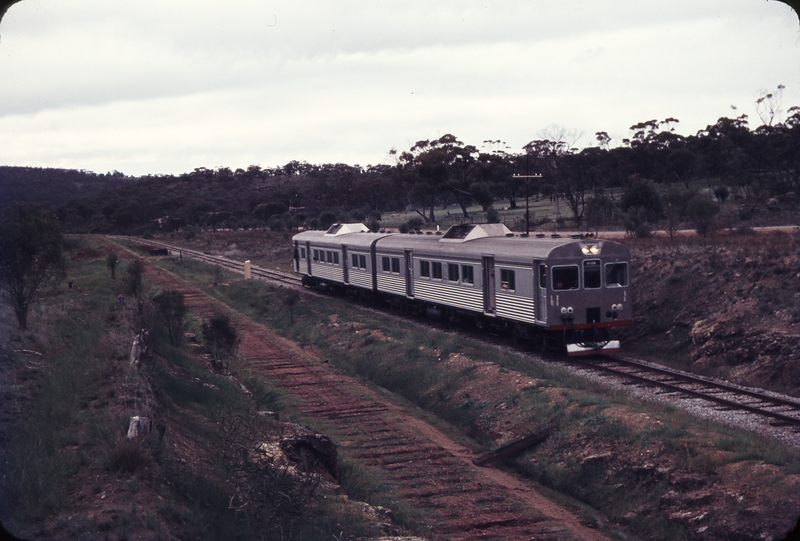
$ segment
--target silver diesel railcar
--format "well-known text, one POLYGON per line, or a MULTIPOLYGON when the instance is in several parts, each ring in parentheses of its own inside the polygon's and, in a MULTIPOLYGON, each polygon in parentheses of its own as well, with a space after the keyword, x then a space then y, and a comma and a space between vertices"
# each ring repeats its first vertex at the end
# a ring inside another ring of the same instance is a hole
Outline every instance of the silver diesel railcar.
POLYGON ((326 231, 308 231, 293 236, 295 271, 303 275, 303 285, 346 289, 360 296, 386 300, 404 309, 450 320, 472 320, 480 327, 491 327, 509 332, 516 341, 529 341, 542 347, 563 348, 571 355, 616 351, 620 342, 611 339, 611 329, 632 323, 632 300, 630 280, 630 252, 623 244, 607 240, 548 237, 527 237, 515 235, 502 224, 466 224, 453 226, 444 235, 424 234, 372 233, 362 224, 336 224, 326 231))

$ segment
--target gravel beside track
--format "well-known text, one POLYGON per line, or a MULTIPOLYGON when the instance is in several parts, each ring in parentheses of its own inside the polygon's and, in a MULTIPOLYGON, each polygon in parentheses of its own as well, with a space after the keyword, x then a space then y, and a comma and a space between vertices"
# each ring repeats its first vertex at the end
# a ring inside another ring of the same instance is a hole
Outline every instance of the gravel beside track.
MULTIPOLYGON (((576 365, 567 365, 557 363, 577 375, 600 383, 620 394, 630 395, 636 398, 651 402, 668 404, 684 411, 696 417, 735 428, 754 432, 800 449, 800 428, 776 423, 767 417, 745 411, 732 409, 716 405, 704 399, 690 396, 676 392, 669 392, 652 385, 634 383, 629 379, 576 365)), ((777 398, 796 402, 797 398, 759 389, 743 387, 745 389, 777 398)), ((646 365, 650 364, 656 368, 661 368, 658 364, 637 360, 641 364, 646 365)))

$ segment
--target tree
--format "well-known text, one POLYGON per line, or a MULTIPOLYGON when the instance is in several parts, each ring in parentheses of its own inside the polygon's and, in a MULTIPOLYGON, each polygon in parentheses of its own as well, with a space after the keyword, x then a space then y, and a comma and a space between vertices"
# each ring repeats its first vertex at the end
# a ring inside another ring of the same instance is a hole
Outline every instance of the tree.
POLYGON ((775 92, 762 90, 756 100, 756 110, 764 126, 773 126, 773 122, 780 119, 782 100, 782 94, 785 87, 783 84, 779 84, 775 92))
POLYGON ((671 187, 665 192, 661 198, 666 219, 666 229, 671 239, 673 239, 681 218, 686 213, 687 203, 695 194, 695 192, 682 190, 676 187, 671 187))
POLYGON ((294 323, 293 314, 293 309, 294 307, 300 299, 300 295, 295 289, 290 289, 286 291, 283 297, 283 303, 289 308, 290 316, 290 320, 292 324, 294 323))
POLYGON ((135 259, 130 263, 129 263, 126 269, 124 280, 125 288, 126 293, 134 297, 139 297, 143 290, 143 281, 144 263, 139 259, 135 259))
POLYGON ((215 370, 220 372, 224 372, 236 354, 240 340, 238 332, 231 323, 229 318, 223 314, 211 318, 208 322, 203 322, 201 330, 204 344, 212 358, 212 364, 215 370))
POLYGON ((153 298, 153 302, 159 315, 166 327, 171 345, 175 347, 180 345, 185 323, 187 308, 184 301, 184 295, 178 291, 174 290, 169 290, 161 293, 153 298))
POLYGON ((470 185, 470 190, 476 202, 481 206, 483 211, 486 212, 491 208, 494 202, 495 198, 491 185, 487 182, 477 182, 470 185))
POLYGON ((319 224, 322 229, 326 230, 336 223, 338 218, 335 212, 328 210, 321 212, 319 219, 319 224))
POLYGON ((39 207, 15 205, 4 209, 0 217, 0 290, 4 301, 11 305, 21 329, 27 329, 27 316, 30 305, 38 299, 40 289, 49 284, 55 284, 63 278, 65 270, 65 263, 62 253, 62 236, 61 229, 55 214, 39 207))
POLYGON ((118 256, 115 252, 108 252, 106 259, 106 266, 110 269, 111 273, 112 280, 115 279, 115 270, 120 258, 118 256))
POLYGON ((603 193, 596 193, 588 201, 586 207, 586 220, 588 227, 594 229, 596 235, 599 231, 599 228, 610 224, 614 218, 616 213, 616 205, 608 196, 603 193))
POLYGON ((539 134, 542 138, 530 142, 524 146, 532 170, 540 172, 547 189, 558 197, 563 197, 573 215, 577 227, 580 227, 585 212, 586 194, 593 186, 596 172, 592 166, 598 152, 606 152, 589 148, 578 154, 572 146, 579 138, 581 134, 567 131, 564 127, 552 126, 539 134))
MULTIPOLYGON (((467 207, 474 200, 469 188, 478 173, 477 148, 472 145, 465 145, 452 134, 446 134, 438 139, 418 141, 411 149, 399 155, 396 168, 412 209, 429 222, 436 222, 434 210, 438 198, 444 194, 449 194, 455 197, 465 218, 469 217, 467 207)), ((392 149, 391 154, 396 156, 396 151, 392 149)))
POLYGON ((620 202, 620 208, 624 213, 623 218, 627 231, 641 237, 649 236, 653 225, 662 217, 663 209, 659 194, 651 181, 635 175, 631 179, 620 202))
POLYGON ((276 215, 283 214, 288 211, 288 207, 285 204, 277 202, 273 202, 269 203, 263 203, 256 206, 253 211, 253 214, 263 221, 267 221, 271 216, 276 215))

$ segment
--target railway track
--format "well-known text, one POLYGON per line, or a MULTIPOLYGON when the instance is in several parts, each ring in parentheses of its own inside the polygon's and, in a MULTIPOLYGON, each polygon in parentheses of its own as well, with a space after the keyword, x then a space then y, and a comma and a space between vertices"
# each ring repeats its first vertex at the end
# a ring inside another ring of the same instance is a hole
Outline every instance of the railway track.
POLYGON ((771 426, 788 426, 800 431, 800 400, 778 395, 757 389, 747 388, 665 367, 658 366, 635 359, 618 355, 607 355, 577 359, 570 359, 570 361, 587 369, 615 375, 636 384, 657 387, 676 395, 705 400, 722 410, 738 410, 768 418, 771 426))
MULTIPOLYGON (((244 262, 235 260, 221 256, 215 256, 195 250, 179 247, 156 241, 132 237, 120 236, 110 238, 119 238, 154 248, 166 249, 170 254, 174 255, 185 256, 207 263, 220 266, 235 273, 244 274, 244 262)), ((301 279, 291 274, 251 265, 250 271, 253 278, 273 281, 288 285, 301 287, 301 279)))
MULTIPOLYGON (((618 376, 636 384, 661 388, 668 393, 705 400, 718 409, 743 411, 768 418, 772 426, 788 426, 800 431, 800 400, 783 397, 757 389, 751 389, 660 366, 619 355, 606 355, 583 358, 570 358, 571 363, 588 369, 618 376)), ((222 267, 237 273, 244 273, 244 263, 220 256, 213 256, 199 251, 177 247, 156 241, 129 237, 120 237, 131 241, 153 247, 166 249, 173 254, 179 254, 222 267)), ((287 285, 301 286, 301 280, 293 275, 251 265, 251 273, 254 278, 275 281, 287 285)))

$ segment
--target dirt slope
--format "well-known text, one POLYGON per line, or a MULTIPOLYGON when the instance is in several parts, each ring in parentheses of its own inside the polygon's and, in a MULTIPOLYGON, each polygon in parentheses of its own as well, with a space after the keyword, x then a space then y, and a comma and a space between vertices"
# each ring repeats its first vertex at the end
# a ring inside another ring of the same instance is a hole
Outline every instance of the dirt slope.
POLYGON ((800 233, 773 232, 745 235, 722 235, 711 238, 685 237, 672 241, 662 238, 626 241, 634 254, 635 324, 625 335, 626 342, 641 354, 701 373, 800 396, 800 311, 800 233))

